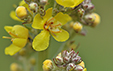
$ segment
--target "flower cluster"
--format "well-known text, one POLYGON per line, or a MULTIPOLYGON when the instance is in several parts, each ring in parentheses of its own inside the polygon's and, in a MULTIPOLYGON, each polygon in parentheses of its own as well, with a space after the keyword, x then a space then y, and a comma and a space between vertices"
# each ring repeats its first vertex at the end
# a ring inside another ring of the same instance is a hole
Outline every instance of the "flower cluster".
MULTIPOLYGON (((74 38, 76 33, 80 35, 86 35, 86 30, 83 28, 86 26, 90 26, 94 27, 98 25, 100 22, 100 16, 96 13, 94 12, 94 8, 95 8, 91 1, 92 0, 22 0, 17 7, 16 4, 14 7, 16 8, 15 11, 11 11, 10 15, 12 19, 16 20, 22 23, 21 25, 7 26, 4 27, 11 37, 9 37, 3 36, 3 38, 11 39, 11 45, 5 48, 5 54, 7 55, 11 55, 11 56, 15 55, 16 58, 24 62, 29 62, 31 67, 30 68, 32 69, 36 62, 35 58, 33 59, 30 58, 33 56, 31 56, 33 52, 40 51, 45 52, 49 46, 51 44, 49 43, 51 36, 57 41, 66 43, 65 44, 65 45, 60 48, 62 48, 61 52, 54 58, 54 63, 50 60, 45 60, 43 63, 43 70, 45 71, 56 70, 54 64, 59 68, 64 69, 65 67, 66 71, 86 71, 86 69, 84 65, 84 62, 82 61, 80 55, 79 57, 77 52, 76 54, 75 51, 77 48, 74 43, 76 41, 72 39, 74 38), (30 61, 26 61, 29 57, 30 61), (72 49, 72 48, 74 49, 70 51, 71 48, 72 49), (63 51, 64 49, 66 49, 65 51, 63 51), (70 50, 68 51, 70 52, 66 51, 67 50, 70 50)), ((18 70, 18 65, 14 64, 13 64, 11 68, 11 70, 13 70, 14 65, 18 70)), ((39 55, 39 60, 44 60, 40 57, 39 55)), ((28 71, 27 67, 26 70, 27 71, 28 71)), ((40 53, 41 52, 37 53, 40 54, 40 53)), ((44 57, 47 58, 47 56, 44 57)), ((43 62, 41 61, 40 61, 38 62, 43 62)))
POLYGON ((82 62, 80 55, 79 57, 77 52, 76 54, 75 51, 72 50, 69 52, 65 50, 66 51, 63 51, 60 53, 53 59, 55 64, 57 65, 55 66, 62 68, 66 68, 66 71, 86 71, 84 64, 83 60, 82 62))

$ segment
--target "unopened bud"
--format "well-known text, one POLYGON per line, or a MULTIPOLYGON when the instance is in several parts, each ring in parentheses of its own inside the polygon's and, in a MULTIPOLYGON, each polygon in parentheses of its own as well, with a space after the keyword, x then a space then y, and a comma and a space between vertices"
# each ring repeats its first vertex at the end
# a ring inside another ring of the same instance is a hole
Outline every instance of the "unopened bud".
POLYGON ((69 23, 70 27, 73 27, 74 22, 70 22, 72 23, 69 23))
POLYGON ((97 26, 100 22, 100 16, 96 13, 92 13, 95 17, 94 21, 92 25, 93 27, 97 26))
POLYGON ((83 71, 83 68, 81 66, 77 65, 76 64, 76 68, 73 70, 78 71, 83 71))
POLYGON ((40 0, 41 5, 44 5, 48 3, 48 0, 40 0))
POLYGON ((70 57, 63 57, 63 62, 66 63, 70 62, 70 57))
POLYGON ((30 60, 30 64, 35 65, 36 63, 36 59, 35 58, 31 58, 30 60))
POLYGON ((75 22, 73 25, 73 29, 77 32, 80 32, 81 31, 83 27, 79 22, 75 22))
POLYGON ((63 61, 62 57, 58 56, 54 59, 55 61, 55 63, 60 65, 61 63, 62 65, 63 61))
POLYGON ((65 51, 62 51, 61 55, 63 56, 61 57, 68 57, 69 55, 68 51, 67 50, 63 50, 65 51))
POLYGON ((88 10, 93 10, 95 7, 91 2, 88 6, 88 10))
POLYGON ((74 63, 70 63, 67 65, 67 69, 65 70, 70 71, 74 71, 72 70, 77 67, 76 66, 74 63))
POLYGON ((12 63, 10 67, 10 70, 13 71, 20 71, 21 69, 21 67, 16 63, 12 63))
POLYGON ((80 17, 84 17, 83 16, 85 12, 84 9, 80 8, 79 10, 78 8, 78 13, 80 17))
POLYGON ((27 16, 28 15, 27 10, 24 6, 18 6, 16 9, 16 16, 21 19, 25 19, 27 16))
POLYGON ((43 64, 43 70, 46 71, 51 71, 52 67, 53 69, 53 64, 51 60, 48 59, 44 61, 43 64))
POLYGON ((95 16, 92 14, 89 14, 85 15, 85 21, 88 23, 93 23, 95 19, 95 16))
POLYGON ((26 49, 24 48, 22 48, 19 52, 20 55, 23 56, 26 54, 26 49))
POLYGON ((85 67, 85 65, 83 61, 82 62, 77 65, 79 65, 83 67, 84 69, 85 67))
POLYGON ((31 10, 35 12, 37 12, 38 8, 38 7, 37 3, 32 2, 32 3, 29 4, 30 11, 31 10))
POLYGON ((72 62, 77 64, 78 63, 82 62, 81 61, 81 57, 77 55, 75 58, 72 58, 72 62))

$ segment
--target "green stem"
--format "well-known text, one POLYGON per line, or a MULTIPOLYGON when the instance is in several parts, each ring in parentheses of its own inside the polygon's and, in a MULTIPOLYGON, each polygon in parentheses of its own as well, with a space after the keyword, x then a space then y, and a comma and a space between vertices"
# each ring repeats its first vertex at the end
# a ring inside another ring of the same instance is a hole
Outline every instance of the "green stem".
POLYGON ((48 48, 47 50, 38 52, 38 68, 37 66, 38 70, 39 71, 43 71, 42 67, 43 63, 44 60, 48 58, 48 48))

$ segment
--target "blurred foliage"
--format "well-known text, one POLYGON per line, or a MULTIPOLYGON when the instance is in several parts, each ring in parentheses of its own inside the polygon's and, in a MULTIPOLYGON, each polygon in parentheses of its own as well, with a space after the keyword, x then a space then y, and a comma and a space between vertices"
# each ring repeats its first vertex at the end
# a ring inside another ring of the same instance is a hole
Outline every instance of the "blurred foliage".
MULTIPOLYGON (((87 27, 88 33, 85 37, 81 36, 76 36, 75 41, 76 39, 76 44, 80 43, 79 54, 82 58, 86 64, 86 69, 87 67, 88 71, 112 71, 113 69, 112 65, 113 61, 113 29, 112 18, 113 20, 113 8, 111 8, 113 5, 113 0, 92 0, 93 4, 95 5, 96 11, 101 17, 101 24, 94 28, 87 27)), ((22 24, 19 22, 15 21, 11 19, 9 15, 10 11, 14 9, 13 6, 13 4, 19 4, 17 3, 21 0, 0 0, 0 47, 0 71, 10 71, 9 67, 12 62, 17 62, 13 57, 7 56, 5 55, 4 51, 5 47, 6 47, 11 43, 10 40, 4 39, 2 39, 3 34, 4 35, 8 35, 4 29, 4 26, 7 25, 22 24)), ((59 43, 53 39, 49 40, 52 42, 54 42, 54 44, 50 45, 51 50, 50 51, 50 57, 52 58, 56 52, 60 45, 60 43, 59 43)))

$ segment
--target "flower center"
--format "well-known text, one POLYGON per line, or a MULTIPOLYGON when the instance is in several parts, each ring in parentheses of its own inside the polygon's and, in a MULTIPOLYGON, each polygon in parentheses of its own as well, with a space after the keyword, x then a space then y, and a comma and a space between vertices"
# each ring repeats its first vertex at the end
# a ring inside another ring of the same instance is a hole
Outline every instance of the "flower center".
POLYGON ((44 25, 44 29, 52 33, 60 33, 61 32, 60 27, 61 27, 61 23, 55 23, 55 19, 53 18, 52 18, 47 21, 46 22, 44 25))

